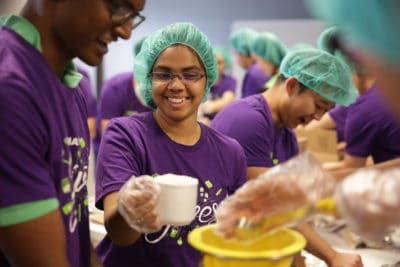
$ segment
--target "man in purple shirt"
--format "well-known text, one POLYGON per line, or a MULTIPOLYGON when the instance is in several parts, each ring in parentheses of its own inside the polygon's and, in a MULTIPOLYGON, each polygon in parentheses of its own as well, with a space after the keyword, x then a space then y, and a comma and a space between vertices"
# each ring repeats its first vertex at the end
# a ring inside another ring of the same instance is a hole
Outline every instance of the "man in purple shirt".
POLYGON ((377 164, 400 157, 400 124, 390 112, 382 98, 377 91, 377 86, 375 85, 357 98, 357 101, 349 107, 344 131, 345 134, 344 139, 346 146, 344 160, 336 163, 329 163, 329 169, 350 168, 357 168, 366 166, 368 156, 372 156, 373 162, 377 164))
POLYGON ((248 72, 248 76, 245 78, 243 86, 243 93, 242 98, 251 95, 263 92, 266 88, 266 83, 274 76, 279 73, 279 67, 283 58, 286 53, 286 48, 283 43, 279 40, 277 36, 269 32, 263 32, 258 34, 251 44, 250 48, 251 52, 251 56, 255 59, 256 64, 250 67, 248 72))
POLYGON ((134 24, 144 6, 144 0, 128 0, 124 6, 112 5, 108 2, 98 1, 72 1, 28 0, 20 16, 8 15, 0 16, 0 98, 3 102, 0 106, 0 197, 0 266, 82 267, 101 266, 90 243, 88 204, 86 184, 88 173, 88 161, 90 142, 87 124, 87 111, 83 94, 80 88, 82 75, 77 72, 71 60, 76 57, 91 65, 98 65, 107 51, 109 43, 120 38, 130 38, 131 30, 139 24, 134 24))
POLYGON ((238 63, 246 72, 243 79, 241 91, 241 98, 254 94, 261 93, 261 88, 263 87, 259 88, 260 84, 264 85, 266 80, 268 79, 262 70, 262 69, 257 66, 255 60, 251 55, 251 47, 252 43, 259 33, 250 28, 241 28, 231 34, 230 39, 230 43, 234 50, 237 58, 238 63))
MULTIPOLYGON (((316 49, 301 49, 290 52, 284 59, 280 69, 282 74, 273 86, 263 93, 248 97, 237 101, 229 105, 216 116, 212 122, 211 127, 237 140, 245 151, 247 162, 247 179, 255 179, 270 168, 291 158, 299 152, 296 137, 292 129, 301 124, 305 124, 314 119, 318 119, 336 103, 348 105, 355 100, 356 92, 353 87, 349 69, 345 64, 327 53, 316 49)), ((305 224, 296 228, 309 240, 307 249, 316 254, 331 266, 359 266, 351 264, 361 261, 359 256, 350 254, 336 252, 322 239, 313 231, 309 225, 305 224)))

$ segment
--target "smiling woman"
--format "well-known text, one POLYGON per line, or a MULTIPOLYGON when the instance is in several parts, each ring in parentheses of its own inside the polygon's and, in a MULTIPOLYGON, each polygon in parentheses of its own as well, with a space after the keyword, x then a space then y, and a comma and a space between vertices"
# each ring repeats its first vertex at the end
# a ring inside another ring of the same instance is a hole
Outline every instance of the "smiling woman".
POLYGON ((198 109, 217 77, 216 61, 209 39, 193 25, 188 23, 177 23, 166 27, 146 38, 141 50, 136 59, 134 72, 144 101, 153 108, 152 112, 111 120, 102 140, 98 158, 96 200, 97 207, 104 209, 108 235, 99 244, 97 251, 106 266, 131 266, 198 267, 201 255, 187 244, 187 235, 192 229, 215 221, 214 211, 220 202, 245 182, 245 163, 244 152, 237 142, 196 121, 198 109), (190 176, 198 180, 198 196, 195 219, 188 225, 184 226, 161 225, 156 205, 159 189, 155 183, 149 176, 163 175, 169 173, 190 176))

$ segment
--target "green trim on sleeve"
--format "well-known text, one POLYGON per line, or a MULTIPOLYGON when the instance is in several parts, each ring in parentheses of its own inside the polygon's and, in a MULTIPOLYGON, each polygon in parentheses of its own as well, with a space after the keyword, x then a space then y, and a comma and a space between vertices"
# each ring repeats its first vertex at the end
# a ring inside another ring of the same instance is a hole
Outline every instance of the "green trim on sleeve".
POLYGON ((54 210, 59 207, 58 199, 54 198, 50 198, 52 199, 48 199, 30 202, 19 204, 13 205, 8 207, 0 208, 0 227, 3 227, 25 222, 42 216, 54 210))

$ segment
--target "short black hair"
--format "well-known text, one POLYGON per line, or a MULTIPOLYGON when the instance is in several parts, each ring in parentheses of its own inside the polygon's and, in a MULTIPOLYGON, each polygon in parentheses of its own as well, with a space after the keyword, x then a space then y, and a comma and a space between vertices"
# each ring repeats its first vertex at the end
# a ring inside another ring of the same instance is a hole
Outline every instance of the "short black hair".
MULTIPOLYGON (((276 84, 285 82, 288 79, 281 73, 280 73, 277 79, 276 84)), ((308 87, 296 79, 298 82, 300 87, 299 94, 300 94, 306 91, 307 89, 308 91, 308 87)))

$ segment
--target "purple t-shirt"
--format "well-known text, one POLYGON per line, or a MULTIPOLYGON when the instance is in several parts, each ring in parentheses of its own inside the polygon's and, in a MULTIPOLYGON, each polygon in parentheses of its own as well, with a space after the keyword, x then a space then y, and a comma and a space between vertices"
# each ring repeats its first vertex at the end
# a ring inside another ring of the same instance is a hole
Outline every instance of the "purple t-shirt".
POLYGON ((85 98, 88 113, 88 117, 96 117, 97 113, 97 104, 96 99, 93 93, 89 75, 86 71, 81 68, 78 67, 77 69, 83 76, 83 77, 81 81, 81 85, 79 86, 82 90, 83 94, 85 98))
POLYGON ((220 82, 211 87, 210 92, 211 99, 213 100, 221 98, 225 92, 229 91, 233 91, 231 92, 235 93, 236 84, 236 80, 231 76, 226 74, 222 74, 222 76, 220 82))
POLYGON ((236 141, 221 134, 201 123, 201 136, 198 142, 192 146, 186 146, 172 141, 157 124, 151 111, 133 116, 113 119, 107 128, 100 147, 96 176, 96 204, 98 208, 102 208, 102 200, 105 195, 111 192, 118 191, 131 176, 150 175, 172 173, 196 177, 199 181, 199 193, 196 218, 190 225, 177 227, 167 226, 157 233, 142 235, 136 243, 127 247, 120 247, 113 244, 109 237, 105 237, 96 249, 105 266, 132 266, 151 267, 155 266, 172 267, 199 267, 200 254, 187 243, 187 234, 196 227, 215 222, 214 213, 218 205, 227 195, 232 193, 246 181, 246 165, 244 151, 236 141))
POLYGON ((106 81, 103 85, 101 91, 101 95, 99 100, 97 122, 97 134, 93 144, 94 151, 97 155, 101 137, 101 132, 100 121, 103 119, 111 119, 116 117, 132 115, 144 112, 151 111, 151 109, 140 102, 134 91, 133 83, 132 82, 134 77, 132 72, 128 72, 124 73, 118 74, 106 81))
POLYGON ((255 63, 253 63, 247 70, 244 77, 242 87, 242 93, 241 98, 244 98, 251 95, 258 94, 262 92, 265 86, 265 83, 271 78, 255 63))
MULTIPOLYGON (((88 174, 89 136, 86 120, 87 116, 84 98, 79 88, 70 88, 63 84, 50 69, 48 64, 38 50, 9 28, 0 27, 0 98, 2 102, 0 106, 0 140, 1 144, 0 161, 0 210, 17 204, 38 203, 34 201, 53 200, 57 203, 64 223, 67 253, 71 266, 88 267, 90 262, 90 246, 86 183, 88 174)), ((0 250, 0 258, 1 266, 9 266, 5 261, 0 250)), ((38 210, 32 210, 34 215, 38 210)))
POLYGON ((296 137, 293 131, 288 128, 278 128, 274 124, 270 110, 266 101, 262 94, 259 94, 238 100, 230 104, 217 114, 210 126, 224 134, 237 140, 243 148, 246 154, 247 166, 270 167, 283 162, 298 154, 298 146, 296 137))
POLYGON ((340 142, 344 141, 344 132, 347 115, 348 109, 348 107, 340 105, 336 106, 336 107, 329 111, 329 114, 334 122, 335 122, 337 135, 338 135, 338 142, 340 142))
MULTIPOLYGON (((235 95, 236 85, 236 81, 232 76, 225 74, 223 74, 219 83, 211 87, 210 92, 211 101, 212 100, 216 100, 222 97, 224 93, 230 91, 234 93, 235 95)), ((215 117, 216 113, 212 114, 206 114, 205 116, 212 120, 215 117)))
POLYGON ((346 123, 345 131, 346 153, 353 156, 362 157, 368 157, 370 154, 373 158, 375 164, 400 157, 400 125, 386 107, 384 101, 377 92, 376 85, 358 97, 357 101, 349 107, 346 123))

